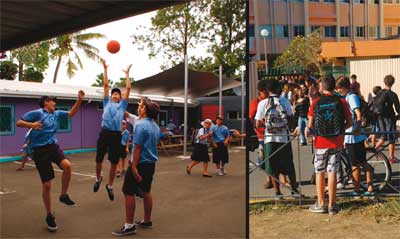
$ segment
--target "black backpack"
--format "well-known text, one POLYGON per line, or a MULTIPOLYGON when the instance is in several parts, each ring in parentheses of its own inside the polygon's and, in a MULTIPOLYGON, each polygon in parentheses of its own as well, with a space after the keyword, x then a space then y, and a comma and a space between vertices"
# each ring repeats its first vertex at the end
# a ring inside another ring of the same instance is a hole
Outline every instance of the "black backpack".
POLYGON ((385 90, 382 90, 378 92, 374 99, 372 107, 373 113, 376 115, 381 115, 385 113, 385 110, 387 110, 389 103, 387 99, 387 95, 385 90))
POLYGON ((315 105, 314 112, 314 117, 313 121, 315 130, 315 134, 318 136, 329 137, 334 137, 344 133, 345 131, 345 123, 344 108, 339 96, 321 96, 315 105))
POLYGON ((366 101, 360 97, 359 96, 360 104, 360 109, 362 117, 361 127, 364 128, 368 126, 374 119, 372 112, 370 111, 370 107, 366 101))

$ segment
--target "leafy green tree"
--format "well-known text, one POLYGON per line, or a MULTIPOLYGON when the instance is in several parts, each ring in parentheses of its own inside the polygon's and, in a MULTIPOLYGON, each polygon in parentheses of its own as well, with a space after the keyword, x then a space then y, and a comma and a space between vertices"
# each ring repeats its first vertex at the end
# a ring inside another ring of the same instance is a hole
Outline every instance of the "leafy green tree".
POLYGON ((29 67, 24 70, 24 81, 37 82, 41 83, 42 82, 43 82, 44 77, 43 73, 36 70, 33 67, 29 67))
MULTIPOLYGON (((104 75, 105 74, 101 73, 97 75, 96 78, 95 82, 90 86, 99 87, 103 87, 103 79, 104 75)), ((114 82, 110 79, 108 79, 110 89, 111 88, 114 86, 114 82)))
POLYGON ((51 50, 51 54, 52 58, 57 59, 57 63, 53 79, 53 83, 56 83, 56 81, 61 62, 65 57, 67 60, 66 64, 67 68, 67 74, 69 78, 73 77, 78 67, 83 69, 83 65, 77 50, 81 50, 88 59, 99 61, 99 55, 98 57, 99 50, 87 42, 93 39, 97 39, 104 38, 104 35, 99 33, 85 33, 77 32, 75 33, 62 35, 56 38, 52 41, 55 46, 55 48, 51 50))
POLYGON ((212 53, 215 59, 215 65, 222 65, 224 74, 228 77, 232 76, 241 66, 245 64, 245 46, 246 32, 245 28, 246 24, 245 1, 243 0, 206 0, 201 3, 206 4, 208 11, 207 15, 208 22, 206 39, 210 42, 209 52, 212 53))
MULTIPOLYGON (((114 84, 113 87, 125 87, 126 85, 126 78, 124 77, 119 78, 119 81, 114 84)), ((130 79, 132 85, 134 82, 134 78, 132 77, 130 79)))
POLYGON ((289 68, 301 67, 304 69, 318 69, 318 71, 321 71, 321 67, 319 61, 319 56, 322 50, 320 34, 318 29, 306 37, 298 36, 293 39, 289 45, 281 55, 276 59, 274 63, 274 67, 289 68))
POLYGON ((18 65, 10 61, 1 61, 0 64, 0 79, 10 80, 14 80, 16 75, 18 71, 18 65))
POLYGON ((166 60, 161 67, 163 70, 176 65, 184 61, 184 56, 187 55, 189 50, 195 48, 200 43, 204 33, 205 33, 204 14, 203 15, 204 5, 196 1, 192 1, 192 2, 181 4, 158 10, 155 16, 151 18, 152 26, 148 28, 141 26, 137 30, 141 32, 140 34, 134 35, 132 36, 134 40, 133 43, 139 45, 139 49, 143 49, 145 48, 150 49, 149 58, 154 58, 161 55, 166 60), (145 30, 147 33, 141 33, 145 30))
POLYGON ((24 46, 11 51, 11 59, 16 59, 18 62, 18 66, 19 80, 22 81, 24 80, 23 72, 24 74, 24 66, 32 67, 35 71, 43 73, 48 67, 49 58, 50 42, 48 41, 44 41, 37 43, 33 44, 24 46))

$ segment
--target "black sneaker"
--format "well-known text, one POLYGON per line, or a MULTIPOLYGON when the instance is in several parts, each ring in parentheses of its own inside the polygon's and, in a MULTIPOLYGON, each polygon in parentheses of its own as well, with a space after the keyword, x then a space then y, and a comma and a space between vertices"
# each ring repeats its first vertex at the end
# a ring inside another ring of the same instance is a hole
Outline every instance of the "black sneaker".
POLYGON ((152 224, 151 220, 150 222, 144 222, 143 218, 142 220, 135 222, 135 224, 141 227, 142 228, 143 228, 147 229, 152 228, 152 224))
POLYGON ((100 181, 97 181, 97 179, 94 185, 93 190, 95 192, 97 192, 98 191, 101 183, 103 179, 102 175, 100 178, 100 181))
POLYGON ((47 227, 49 231, 54 232, 58 229, 58 228, 55 222, 55 217, 50 213, 49 213, 46 218, 46 222, 48 226, 47 227))
POLYGON ((69 206, 74 206, 76 205, 74 201, 71 200, 68 194, 63 194, 65 195, 60 195, 59 200, 61 202, 69 206))
POLYGON ((112 235, 117 236, 124 236, 129 235, 136 234, 136 227, 134 224, 134 226, 128 229, 124 228, 126 227, 124 226, 120 229, 116 230, 112 232, 112 235))
POLYGON ((113 189, 108 187, 108 183, 105 188, 106 188, 108 195, 109 198, 112 202, 114 200, 114 196, 113 189))

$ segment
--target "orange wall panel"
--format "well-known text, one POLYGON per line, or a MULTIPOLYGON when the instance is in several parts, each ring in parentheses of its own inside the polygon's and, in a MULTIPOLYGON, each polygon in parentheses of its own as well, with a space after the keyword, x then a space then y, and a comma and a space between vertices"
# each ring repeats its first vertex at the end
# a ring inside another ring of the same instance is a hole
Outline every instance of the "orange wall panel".
POLYGON ((288 23, 288 16, 287 3, 285 2, 271 2, 273 3, 273 7, 275 19, 275 24, 278 25, 287 25, 288 23))
MULTIPOLYGON (((374 41, 356 41, 355 44, 356 49, 356 53, 355 57, 364 57, 387 56, 400 56, 400 40, 376 40, 374 41)), ((342 42, 322 42, 322 53, 323 57, 329 57, 327 58, 336 57, 354 57, 351 51, 351 42, 347 41, 342 42)))
POLYGON ((365 14, 364 4, 354 4, 353 17, 354 21, 354 25, 357 26, 364 26, 365 22, 364 18, 365 14))
POLYGON ((391 25, 395 24, 400 25, 400 5, 384 5, 384 25, 391 25))
POLYGON ((292 20, 294 25, 304 25, 305 21, 304 12, 304 5, 299 3, 293 2, 292 7, 292 20))
POLYGON ((368 7, 368 25, 371 26, 379 26, 379 9, 378 5, 375 4, 373 5, 370 4, 368 7))
POLYGON ((310 1, 309 6, 309 17, 310 25, 320 25, 324 26, 331 25, 336 25, 336 13, 335 4, 321 3, 311 3, 310 1))
POLYGON ((349 18, 349 4, 340 4, 340 22, 341 26, 348 26, 350 25, 349 18))

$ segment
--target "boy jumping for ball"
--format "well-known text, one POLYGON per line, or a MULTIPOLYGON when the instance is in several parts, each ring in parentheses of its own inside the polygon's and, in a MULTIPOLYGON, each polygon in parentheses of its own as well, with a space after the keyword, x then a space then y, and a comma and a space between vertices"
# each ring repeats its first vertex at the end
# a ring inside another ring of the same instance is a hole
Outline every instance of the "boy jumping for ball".
POLYGON ((96 181, 94 184, 93 191, 97 192, 103 179, 101 175, 103 158, 105 154, 108 153, 108 158, 111 163, 111 167, 109 173, 109 179, 107 184, 105 187, 107 191, 109 199, 113 202, 114 198, 113 187, 112 187, 116 172, 116 168, 119 160, 121 140, 121 126, 127 106, 131 87, 129 75, 130 65, 123 71, 126 75, 126 85, 124 97, 122 97, 120 89, 114 87, 111 91, 111 99, 109 95, 109 90, 107 70, 108 66, 103 58, 101 59, 104 69, 104 73, 103 84, 104 90, 103 111, 101 127, 102 128, 97 141, 96 164, 96 181))

